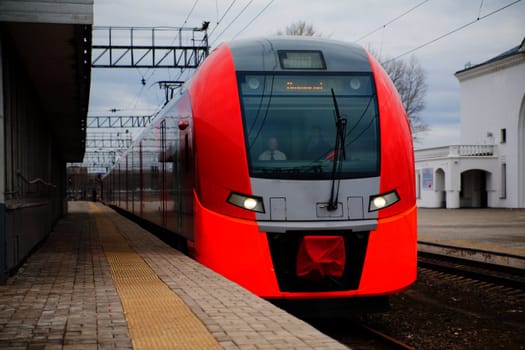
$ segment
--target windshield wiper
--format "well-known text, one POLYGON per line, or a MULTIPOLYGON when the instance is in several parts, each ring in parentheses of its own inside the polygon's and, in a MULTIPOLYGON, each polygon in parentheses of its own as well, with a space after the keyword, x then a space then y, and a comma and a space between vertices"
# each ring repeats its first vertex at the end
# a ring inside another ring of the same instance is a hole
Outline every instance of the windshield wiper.
POLYGON ((346 130, 347 119, 342 117, 339 110, 337 101, 333 87, 331 88, 336 120, 335 119, 336 129, 336 138, 333 161, 333 166, 331 176, 331 182, 332 180, 330 197, 327 208, 330 211, 335 211, 338 207, 338 198, 340 182, 341 178, 340 177, 343 162, 346 158, 345 146, 346 130))

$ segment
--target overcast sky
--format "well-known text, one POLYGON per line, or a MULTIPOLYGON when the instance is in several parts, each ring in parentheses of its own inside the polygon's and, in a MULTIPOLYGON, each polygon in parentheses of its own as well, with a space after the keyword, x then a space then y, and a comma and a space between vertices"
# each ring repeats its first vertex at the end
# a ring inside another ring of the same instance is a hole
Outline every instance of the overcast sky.
MULTIPOLYGON (((214 48, 222 42, 234 39, 273 35, 279 30, 283 30, 290 24, 301 20, 313 25, 316 31, 324 37, 351 42, 357 42, 365 47, 372 47, 384 56, 397 57, 469 23, 475 23, 400 58, 407 59, 414 54, 426 72, 428 88, 426 99, 426 107, 420 115, 432 130, 424 134, 415 148, 423 148, 459 143, 459 98, 459 84, 453 73, 463 69, 467 63, 478 64, 520 44, 525 36, 525 1, 520 1, 495 13, 516 0, 322 0, 147 0, 95 0, 95 26, 147 26, 200 27, 203 21, 209 21, 210 42, 214 48)), ((114 107, 122 115, 146 115, 155 112, 164 103, 164 94, 154 82, 164 80, 173 80, 179 76, 179 70, 169 69, 93 69, 90 108, 89 115, 110 115, 114 107), (140 81, 145 78, 145 85, 140 81)))

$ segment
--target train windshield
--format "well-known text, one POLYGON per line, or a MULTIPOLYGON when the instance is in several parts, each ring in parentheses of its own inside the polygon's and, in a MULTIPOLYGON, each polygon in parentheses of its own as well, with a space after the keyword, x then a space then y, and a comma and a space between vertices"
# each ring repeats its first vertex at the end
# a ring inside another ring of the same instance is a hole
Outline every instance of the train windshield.
POLYGON ((250 176, 261 178, 320 179, 329 179, 333 177, 337 162, 337 178, 371 177, 379 175, 379 126, 377 102, 372 74, 335 75, 267 74, 239 73, 238 77, 247 151, 249 159, 250 176))

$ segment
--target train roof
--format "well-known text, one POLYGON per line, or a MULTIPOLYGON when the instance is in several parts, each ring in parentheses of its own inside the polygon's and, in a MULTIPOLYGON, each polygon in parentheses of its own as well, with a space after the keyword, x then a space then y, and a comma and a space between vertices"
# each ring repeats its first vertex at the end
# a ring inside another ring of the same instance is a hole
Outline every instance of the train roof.
POLYGON ((368 55, 362 47, 355 44, 318 38, 291 36, 277 36, 277 37, 250 39, 235 41, 226 44, 231 50, 236 70, 241 71, 282 71, 299 70, 292 68, 283 66, 282 61, 280 58, 283 52, 321 52, 325 63, 322 68, 316 67, 309 70, 314 71, 343 72, 349 71, 352 72, 372 72, 368 55))

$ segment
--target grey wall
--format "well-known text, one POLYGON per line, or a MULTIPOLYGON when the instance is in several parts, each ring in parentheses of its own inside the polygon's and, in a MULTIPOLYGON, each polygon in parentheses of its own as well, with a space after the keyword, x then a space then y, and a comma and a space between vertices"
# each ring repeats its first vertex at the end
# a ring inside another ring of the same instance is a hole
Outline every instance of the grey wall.
POLYGON ((65 162, 61 159, 48 123, 50 117, 43 112, 42 101, 38 101, 37 95, 20 59, 16 55, 9 37, 0 28, 0 76, 1 80, 0 91, 0 144, 0 174, 0 193, 0 282, 5 281, 6 274, 14 270, 29 254, 33 248, 49 234, 53 225, 65 212, 65 162))

